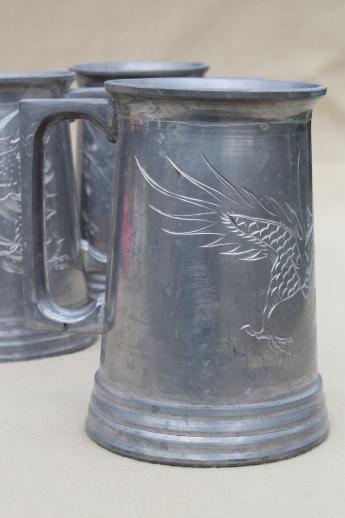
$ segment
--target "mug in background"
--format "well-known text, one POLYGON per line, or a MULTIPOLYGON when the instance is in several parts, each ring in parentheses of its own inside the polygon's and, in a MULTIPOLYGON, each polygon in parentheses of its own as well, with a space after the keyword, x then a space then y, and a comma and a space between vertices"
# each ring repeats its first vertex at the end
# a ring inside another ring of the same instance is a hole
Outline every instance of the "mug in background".
MULTIPOLYGON (((94 337, 86 335, 36 332, 24 329, 22 273, 22 224, 20 138, 19 117, 19 102, 26 98, 53 98, 64 97, 75 75, 69 72, 43 72, 22 74, 0 74, 0 269, 0 361, 25 360, 70 352, 83 348, 94 342, 94 337)), ((45 254, 49 257, 45 268, 49 281, 49 290, 57 302, 64 304, 85 302, 86 290, 81 269, 79 246, 79 237, 76 233, 77 212, 72 208, 75 199, 69 131, 67 123, 63 122, 52 129, 46 137, 44 164, 45 177, 44 192, 46 222, 45 229, 47 237, 45 254)))
MULTIPOLYGON (((109 214, 111 210, 111 189, 114 160, 114 148, 103 134, 92 124, 86 121, 80 121, 78 125, 77 140, 77 177, 81 182, 81 215, 83 244, 87 281, 90 294, 93 297, 105 290, 106 251, 109 232, 109 214)), ((126 78, 177 76, 203 76, 208 69, 208 65, 204 63, 184 62, 147 62, 105 62, 75 65, 70 68, 76 73, 77 84, 83 88, 71 90, 70 95, 74 97, 108 97, 103 87, 104 82, 109 79, 126 78)))
POLYGON ((110 450, 144 460, 181 465, 213 466, 251 464, 277 460, 302 453, 324 440, 329 430, 321 380, 317 370, 310 128, 313 107, 326 88, 315 84, 279 81, 190 78, 109 81, 105 86, 112 99, 82 99, 51 101, 23 101, 20 106, 23 137, 25 232, 25 286, 27 318, 40 328, 83 330, 103 332, 101 362, 96 378, 87 421, 87 431, 94 440, 110 450), (39 183, 42 171, 37 158, 41 152, 42 131, 54 120, 73 116, 88 118, 103 128, 111 141, 117 140, 113 166, 115 174, 111 187, 112 209, 108 255, 106 301, 102 295, 76 311, 51 302, 42 273, 44 237, 38 231, 41 220, 39 183))

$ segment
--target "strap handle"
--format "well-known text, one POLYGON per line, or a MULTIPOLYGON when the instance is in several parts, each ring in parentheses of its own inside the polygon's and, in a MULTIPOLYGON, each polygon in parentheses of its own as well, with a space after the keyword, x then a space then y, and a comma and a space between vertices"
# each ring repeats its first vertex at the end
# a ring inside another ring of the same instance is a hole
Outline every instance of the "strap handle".
MULTIPOLYGON (((95 300, 90 300, 83 306, 79 308, 67 308, 56 303, 48 292, 47 273, 47 264, 45 250, 44 191, 44 171, 43 167, 44 149, 44 136, 47 130, 54 124, 63 120, 86 119, 92 122, 103 130, 110 142, 116 142, 117 133, 115 107, 112 100, 102 99, 53 99, 41 100, 24 100, 20 102, 20 110, 22 187, 23 232, 24 303, 25 317, 31 327, 47 330, 69 330, 102 334, 107 331, 107 323, 104 318, 105 310, 105 293, 100 294, 95 300)), ((67 175, 68 171, 60 171, 60 174, 67 175)))

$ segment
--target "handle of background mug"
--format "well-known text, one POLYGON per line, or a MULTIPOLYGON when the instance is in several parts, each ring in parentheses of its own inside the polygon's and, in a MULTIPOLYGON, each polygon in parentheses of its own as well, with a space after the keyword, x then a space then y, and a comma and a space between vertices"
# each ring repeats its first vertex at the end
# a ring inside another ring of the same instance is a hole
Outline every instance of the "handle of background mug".
MULTIPOLYGON (((102 129, 107 136, 110 142, 115 142, 117 134, 115 108, 112 100, 100 99, 42 99, 38 100, 21 100, 19 109, 20 117, 21 145, 23 246, 24 292, 24 306, 25 318, 31 327, 47 330, 69 330, 102 334, 107 331, 104 316, 104 304, 105 294, 100 294, 95 300, 91 300, 81 308, 67 308, 56 303, 47 290, 47 262, 45 256, 44 205, 44 172, 43 168, 44 148, 44 136, 49 127, 56 123, 64 120, 87 119, 102 129)), ((68 174, 68 171, 60 171, 60 174, 68 174)))

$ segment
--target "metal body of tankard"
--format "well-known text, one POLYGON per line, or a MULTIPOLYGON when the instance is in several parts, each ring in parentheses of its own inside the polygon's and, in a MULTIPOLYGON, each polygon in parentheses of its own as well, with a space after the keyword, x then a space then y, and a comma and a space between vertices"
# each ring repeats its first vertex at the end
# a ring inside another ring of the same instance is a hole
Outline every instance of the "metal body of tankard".
MULTIPOLYGON (((86 335, 34 332, 24 328, 22 292, 22 231, 20 142, 19 125, 19 101, 25 98, 51 98, 65 95, 74 77, 72 73, 59 73, 9 74, 0 76, 0 204, 0 361, 22 360, 65 353, 80 349, 94 342, 94 338, 86 335)), ((66 200, 70 195, 73 200, 73 179, 71 174, 66 174, 67 183, 60 170, 65 169, 72 173, 71 153, 67 123, 63 122, 47 134, 44 166, 45 170, 45 203, 47 242, 46 250, 48 261, 50 291, 60 303, 67 303, 71 300, 81 304, 85 300, 86 290, 84 281, 80 268, 78 271, 76 254, 77 238, 74 234, 73 215, 67 211, 74 205, 66 200), (64 200, 66 210, 58 210, 64 200)))
MULTIPOLYGON (((109 232, 109 216, 112 200, 111 190, 114 160, 114 148, 103 134, 92 124, 86 121, 80 121, 78 125, 77 144, 77 177, 81 182, 81 217, 84 255, 87 279, 90 295, 94 297, 105 289, 106 252, 109 232)), ((126 78, 177 76, 203 76, 209 68, 205 63, 177 62, 106 62, 102 63, 82 64, 70 67, 77 75, 77 84, 83 88, 71 90, 70 95, 74 97, 106 97, 107 94, 103 87, 104 82, 111 79, 126 78)))
POLYGON ((113 80, 105 84, 112 100, 86 99, 52 102, 23 102, 21 108, 24 134, 33 137, 23 139, 25 223, 25 287, 27 311, 31 321, 41 328, 99 331, 103 333, 101 360, 90 405, 87 426, 88 433, 96 442, 115 452, 145 460, 182 465, 241 465, 281 459, 306 451, 326 438, 328 427, 322 384, 317 368, 315 306, 312 188, 310 134, 312 109, 318 97, 327 90, 319 85, 279 81, 208 79, 113 80), (40 148, 38 136, 48 121, 71 114, 94 120, 116 144, 115 172, 112 190, 113 203, 108 254, 106 300, 101 296, 76 311, 53 304, 45 291, 40 252, 44 241, 34 224, 39 196, 37 183, 40 173, 36 158, 40 148))

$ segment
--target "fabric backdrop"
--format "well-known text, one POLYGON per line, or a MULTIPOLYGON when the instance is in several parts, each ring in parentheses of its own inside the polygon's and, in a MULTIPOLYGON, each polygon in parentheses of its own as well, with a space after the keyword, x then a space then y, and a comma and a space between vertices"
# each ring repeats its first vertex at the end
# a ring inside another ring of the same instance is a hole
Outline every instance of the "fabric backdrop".
POLYGON ((245 468, 203 469, 174 468, 133 461, 110 453, 94 444, 85 434, 84 426, 94 373, 98 365, 99 349, 95 347, 76 354, 43 360, 0 365, 0 517, 13 518, 298 518, 340 518, 344 516, 345 417, 344 344, 345 243, 343 237, 345 194, 345 0, 122 0, 2 0, 0 12, 0 72, 65 69, 72 63, 107 60, 206 60, 211 66, 211 75, 263 76, 273 78, 321 82, 329 87, 328 95, 320 101, 315 111, 313 133, 315 193, 319 364, 323 375, 331 428, 330 438, 315 450, 287 461, 245 468))
POLYGON ((315 113, 313 150, 315 159, 336 160, 345 159, 345 4, 344 0, 234 0, 123 0, 13 0, 2 3, 0 22, 0 68, 2 72, 64 69, 73 63, 104 60, 205 60, 211 65, 209 75, 257 75, 269 78, 314 81, 326 84, 329 88, 327 97, 321 101, 315 113))

